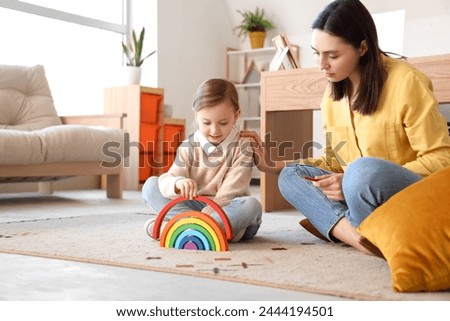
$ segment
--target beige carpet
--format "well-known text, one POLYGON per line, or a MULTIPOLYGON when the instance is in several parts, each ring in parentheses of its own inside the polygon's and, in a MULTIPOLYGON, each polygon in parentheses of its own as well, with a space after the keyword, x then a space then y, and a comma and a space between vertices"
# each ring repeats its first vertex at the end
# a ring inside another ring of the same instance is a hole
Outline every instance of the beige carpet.
MULTIPOLYGON (((230 252, 192 251, 160 248, 158 243, 147 237, 143 228, 144 222, 152 216, 130 207, 132 211, 127 211, 125 207, 120 207, 120 201, 116 201, 107 213, 95 212, 102 207, 97 201, 89 208, 65 201, 61 204, 66 207, 63 215, 57 216, 58 207, 54 207, 59 199, 46 198, 51 204, 41 200, 36 204, 50 213, 47 218, 28 219, 28 214, 17 209, 15 214, 10 205, 10 214, 0 216, 0 252, 21 254, 95 263, 197 276, 335 296, 363 300, 450 300, 450 292, 405 294, 393 292, 391 288, 390 273, 386 262, 380 259, 364 255, 349 247, 339 244, 326 243, 311 236, 298 226, 299 214, 294 212, 273 213, 265 214, 262 227, 256 238, 248 242, 230 244, 230 252), (72 210, 72 215, 67 214, 72 210)), ((35 204, 26 203, 30 212, 35 204)))

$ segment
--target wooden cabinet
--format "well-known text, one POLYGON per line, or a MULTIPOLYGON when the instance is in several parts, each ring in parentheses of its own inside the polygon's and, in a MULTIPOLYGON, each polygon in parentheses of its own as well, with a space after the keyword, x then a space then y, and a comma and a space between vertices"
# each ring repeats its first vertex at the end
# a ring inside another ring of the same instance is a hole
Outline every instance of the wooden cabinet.
MULTIPOLYGON (((320 104, 327 82, 322 72, 318 68, 296 69, 262 73, 261 84, 261 133, 264 138, 272 159, 277 160, 292 160, 312 156, 313 144, 312 126, 313 116, 313 110, 320 110, 320 104)), ((278 175, 261 173, 261 202, 265 212, 269 212, 293 207, 281 196, 278 187, 278 175)))
POLYGON ((124 119, 123 127, 127 132, 124 138, 125 155, 129 157, 124 159, 124 189, 129 190, 139 190, 148 177, 159 175, 168 170, 177 147, 184 138, 184 120, 178 119, 164 118, 164 90, 160 88, 153 88, 136 85, 106 88, 104 95, 104 107, 105 113, 124 113, 128 116, 124 119))

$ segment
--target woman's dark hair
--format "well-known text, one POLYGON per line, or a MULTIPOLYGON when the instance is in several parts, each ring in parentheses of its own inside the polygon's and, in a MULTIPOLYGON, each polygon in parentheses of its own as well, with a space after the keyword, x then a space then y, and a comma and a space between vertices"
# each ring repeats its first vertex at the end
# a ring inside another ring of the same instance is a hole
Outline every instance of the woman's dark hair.
MULTIPOLYGON (((367 53, 361 57, 359 63, 361 70, 361 80, 356 98, 352 105, 352 110, 357 111, 362 114, 367 115, 373 114, 377 109, 381 93, 387 74, 383 62, 381 54, 386 55, 379 47, 376 28, 372 16, 362 3, 358 0, 335 0, 328 5, 317 17, 312 24, 312 28, 321 30, 338 37, 358 49, 365 39, 367 46, 367 53)), ((332 96, 334 100, 339 100, 349 93, 351 82, 347 79, 331 84, 332 90, 332 96)))

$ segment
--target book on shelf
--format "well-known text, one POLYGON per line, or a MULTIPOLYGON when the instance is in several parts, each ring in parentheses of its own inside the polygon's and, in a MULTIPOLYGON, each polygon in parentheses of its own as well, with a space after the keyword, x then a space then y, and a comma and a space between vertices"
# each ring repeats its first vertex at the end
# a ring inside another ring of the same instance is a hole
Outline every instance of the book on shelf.
POLYGON ((278 35, 272 39, 272 41, 276 49, 276 53, 272 61, 270 70, 289 69, 293 69, 300 68, 299 62, 294 52, 294 48, 290 43, 285 33, 278 35))

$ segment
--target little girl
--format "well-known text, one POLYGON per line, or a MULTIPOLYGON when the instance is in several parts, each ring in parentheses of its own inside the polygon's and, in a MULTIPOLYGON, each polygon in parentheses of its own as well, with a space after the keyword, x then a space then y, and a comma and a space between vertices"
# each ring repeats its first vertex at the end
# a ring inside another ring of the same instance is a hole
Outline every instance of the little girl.
MULTIPOLYGON (((262 222, 262 208, 260 202, 255 198, 250 196, 249 187, 252 173, 253 159, 253 151, 248 138, 241 138, 238 130, 235 125, 240 115, 240 109, 237 90, 233 84, 223 79, 210 79, 203 83, 198 89, 193 102, 193 111, 198 129, 178 147, 176 159, 168 172, 163 174, 159 177, 150 177, 145 183, 142 190, 144 202, 152 208, 157 214, 172 199, 182 196, 187 197, 187 201, 175 205, 169 212, 166 218, 170 218, 179 213, 193 210, 198 211, 211 215, 219 224, 223 225, 218 214, 209 206, 194 199, 199 195, 208 197, 218 204, 228 216, 234 235, 231 242, 254 238, 262 222)), ((147 232, 152 231, 155 219, 147 221, 146 228, 147 232)))

